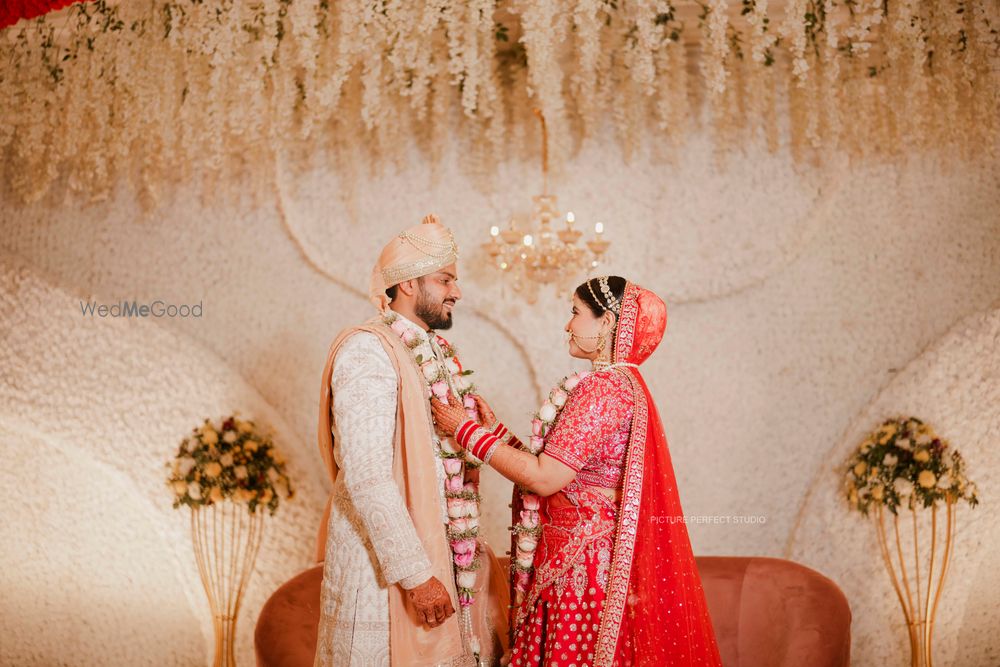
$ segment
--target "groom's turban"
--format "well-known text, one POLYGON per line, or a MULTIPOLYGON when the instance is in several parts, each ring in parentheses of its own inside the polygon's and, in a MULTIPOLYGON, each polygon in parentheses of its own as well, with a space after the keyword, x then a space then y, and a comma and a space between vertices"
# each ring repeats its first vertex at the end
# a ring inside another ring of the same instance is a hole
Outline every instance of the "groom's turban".
POLYGON ((440 223, 435 214, 425 216, 421 223, 404 231, 390 241, 383 249, 372 273, 369 291, 369 298, 381 311, 388 307, 389 299, 385 292, 389 288, 402 282, 430 274, 457 261, 458 250, 451 231, 440 223))

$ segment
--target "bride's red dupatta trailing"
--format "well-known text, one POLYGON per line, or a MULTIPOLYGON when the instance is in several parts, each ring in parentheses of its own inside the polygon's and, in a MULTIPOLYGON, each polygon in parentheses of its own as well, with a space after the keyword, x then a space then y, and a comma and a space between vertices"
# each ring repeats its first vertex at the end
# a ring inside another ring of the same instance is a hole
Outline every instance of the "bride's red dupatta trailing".
MULTIPOLYGON (((631 438, 625 464, 621 502, 613 558, 595 654, 595 666, 654 665, 658 667, 721 666, 721 659, 684 519, 666 437, 654 401, 637 367, 627 367, 636 396, 631 438)), ((666 305, 654 293, 628 282, 622 301, 613 361, 638 365, 646 360, 662 339, 666 324, 666 305)))
POLYGON ((74 3, 78 0, 1 0, 0 5, 0 29, 12 25, 22 19, 30 19, 62 8, 74 3))

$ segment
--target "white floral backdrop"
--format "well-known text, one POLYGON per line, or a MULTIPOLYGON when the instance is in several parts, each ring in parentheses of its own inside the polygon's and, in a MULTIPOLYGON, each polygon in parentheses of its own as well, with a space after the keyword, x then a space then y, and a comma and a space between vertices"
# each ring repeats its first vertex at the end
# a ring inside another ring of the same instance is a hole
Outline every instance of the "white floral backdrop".
POLYGON ((797 160, 823 162, 838 154, 895 156, 926 150, 942 157, 978 155, 1000 138, 1000 7, 993 0, 770 0, 575 0, 558 4, 549 0, 443 0, 428 3, 261 0, 257 2, 161 0, 85 2, 0 31, 0 107, 10 110, 0 128, 0 179, 16 197, 33 202, 56 185, 102 200, 122 177, 131 180, 145 203, 177 195, 174 186, 197 174, 208 186, 288 153, 309 156, 300 162, 334 165, 352 186, 363 177, 362 161, 394 165, 401 143, 414 143, 436 165, 447 140, 463 138, 462 167, 482 185, 490 183, 496 163, 531 152, 538 145, 531 113, 537 106, 547 117, 552 165, 561 170, 582 139, 593 138, 610 121, 618 145, 629 153, 656 138, 659 152, 672 156, 701 125, 728 147, 757 139, 775 148, 787 139, 797 160))
MULTIPOLYGON (((283 169, 250 182, 221 181, 207 200, 194 180, 153 209, 145 209, 123 181, 105 202, 87 206, 53 191, 27 208, 7 197, 0 204, 0 365, 0 437, 8 462, 0 474, 0 490, 8 500, 1 530, 0 663, 23 665, 61 664, 73 646, 72 665, 202 665, 210 650, 211 626, 191 552, 184 513, 172 511, 162 465, 189 427, 235 408, 273 424, 300 493, 270 523, 239 629, 239 660, 252 664, 252 625, 271 590, 309 564, 327 485, 320 472, 315 436, 319 376, 328 345, 339 329, 368 315, 363 296, 372 259, 389 236, 434 211, 457 231, 464 296, 450 337, 502 418, 523 433, 541 391, 576 364, 563 352, 567 299, 551 296, 530 307, 489 281, 476 245, 538 189, 537 166, 513 160, 500 163, 490 196, 479 193, 463 170, 456 145, 447 143, 436 170, 415 152, 400 155, 400 169, 355 183, 349 209, 336 172, 283 169), (203 318, 130 321, 82 317, 80 299, 107 302, 136 299, 204 304, 203 318)), ((758 524, 690 523, 696 554, 787 556, 819 570, 841 585, 852 603, 855 664, 904 666, 907 661, 890 585, 871 546, 872 528, 847 512, 834 468, 862 433, 888 413, 911 412, 927 419, 965 455, 983 503, 975 510, 960 509, 958 552, 941 605, 937 655, 940 664, 996 665, 999 657, 989 630, 999 622, 987 556, 996 551, 997 460, 989 455, 1000 437, 1000 314, 1000 176, 995 162, 942 164, 917 158, 897 167, 868 162, 814 168, 750 149, 719 164, 707 139, 694 137, 674 163, 660 163, 642 151, 626 163, 616 143, 602 135, 568 162, 554 189, 582 222, 604 219, 612 245, 606 270, 630 277, 664 295, 670 318, 664 343, 644 369, 662 413, 688 516, 763 516, 758 524)), ((498 552, 505 549, 509 485, 486 472, 486 534, 498 552)))

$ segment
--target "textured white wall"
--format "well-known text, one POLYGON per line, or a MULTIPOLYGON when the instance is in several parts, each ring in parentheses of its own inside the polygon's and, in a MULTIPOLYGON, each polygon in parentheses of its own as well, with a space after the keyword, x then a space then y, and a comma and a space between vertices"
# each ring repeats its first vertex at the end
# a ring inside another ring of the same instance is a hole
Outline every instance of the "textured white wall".
MULTIPOLYGON (((0 665, 187 665, 209 663, 213 628, 191 546, 188 513, 172 510, 163 467, 183 435, 206 415, 220 415, 237 408, 286 435, 293 430, 264 397, 204 346, 182 333, 144 322, 81 319, 77 295, 57 286, 10 255, 0 267, 0 310, 3 326, 0 439, 5 457, 0 480, 7 501, 2 525, 0 587, 4 591, 0 617, 0 665)), ((324 491, 308 471, 313 461, 298 455, 289 461, 302 500, 287 507, 267 525, 254 581, 247 594, 244 622, 238 629, 241 663, 252 663, 252 622, 269 593, 311 557, 311 547, 299 540, 304 527, 316 524, 315 508, 325 501, 324 491)))
MULTIPOLYGON (((999 483, 995 451, 1000 439, 1000 307, 964 318, 903 368, 867 407, 862 410, 827 456, 831 463, 844 461, 871 429, 871 425, 896 414, 921 416, 969 460, 972 478, 982 490, 980 505, 971 510, 966 504, 956 509, 953 561, 949 565, 938 611, 939 625, 934 636, 935 653, 941 664, 968 665, 1000 665, 1000 645, 993 636, 982 637, 982 629, 995 628, 1000 620, 997 591, 1000 586, 1000 576, 995 565, 995 550, 1000 541, 1000 525, 994 503, 999 483)), ((865 623, 866 633, 856 638, 865 664, 894 664, 895 657, 908 651, 906 625, 881 557, 873 523, 856 514, 845 516, 842 492, 843 473, 822 465, 800 513, 800 522, 789 538, 790 557, 823 572, 837 572, 836 579, 851 602, 856 619, 865 623)), ((933 528, 929 511, 919 514, 919 544, 922 555, 920 592, 926 597, 930 544, 933 528)), ((912 554, 912 514, 901 512, 900 532, 905 553, 912 554)), ((935 580, 940 576, 946 515, 938 515, 935 580)), ((912 594, 918 591, 913 561, 906 563, 912 594)), ((894 525, 886 518, 887 531, 894 525)))
MULTIPOLYGON (((3 254, 0 434, 17 463, 0 477, 0 490, 15 501, 16 522, 3 522, 4 542, 13 535, 21 550, 4 547, 4 589, 33 591, 2 603, 0 663, 49 664, 66 644, 81 644, 80 664, 190 664, 208 652, 211 630, 182 515, 171 510, 161 467, 183 433, 202 418, 238 409, 274 423, 301 492, 271 523, 240 628, 240 660, 252 662, 251 626, 264 599, 280 582, 308 565, 325 489, 314 444, 318 380, 328 344, 340 328, 368 316, 365 290, 372 261, 386 239, 432 210, 454 228, 462 248, 463 300, 450 338, 501 417, 522 434, 541 390, 578 365, 564 353, 565 296, 525 305, 486 280, 477 243, 539 189, 535 164, 503 164, 490 195, 475 191, 450 147, 439 171, 410 153, 399 172, 355 183, 356 220, 333 172, 225 185, 215 203, 183 190, 146 215, 123 187, 112 201, 88 207, 53 199, 26 210, 0 203, 3 254), (86 321, 79 313, 78 298, 203 301, 200 320, 86 321), (170 620, 134 628, 102 657, 86 635, 111 624, 122 603, 110 590, 141 612, 153 608, 170 620), (84 493, 92 484, 102 491, 80 503, 87 519, 59 518, 76 505, 43 499, 84 493), (55 608, 75 610, 76 617, 42 635, 38 621, 55 608), (80 562, 71 592, 52 584, 64 577, 69 547, 80 562), (61 460, 51 477, 37 470, 61 460)), ((966 528, 995 516, 996 465, 986 445, 996 440, 997 401, 979 403, 980 420, 966 420, 970 396, 996 396, 998 347, 986 324, 1000 303, 1000 178, 995 165, 943 167, 915 160, 905 167, 854 165, 821 171, 750 150, 718 166, 707 143, 695 141, 673 165, 640 156, 627 165, 608 141, 587 146, 553 188, 584 225, 603 219, 613 244, 607 268, 656 290, 667 300, 669 321, 664 343, 644 369, 664 419, 687 515, 763 515, 761 525, 691 524, 696 553, 793 557, 837 580, 854 604, 855 664, 907 664, 891 607, 882 607, 889 583, 866 545, 872 529, 851 516, 829 489, 840 481, 829 469, 884 411, 917 410, 967 453, 972 477, 980 484, 983 506, 959 517, 966 528), (955 374, 953 391, 939 395, 915 379, 925 350, 945 335, 941 354, 925 367, 955 374), (993 371, 972 377, 962 370, 973 356, 993 371), (951 345, 959 321, 972 333, 951 345)), ((987 553, 997 548, 995 532, 961 541, 941 612, 942 638, 936 655, 942 664, 995 665, 987 629, 999 619, 974 586, 987 553)), ((505 550, 509 484, 486 472, 486 533, 499 552, 505 550)))

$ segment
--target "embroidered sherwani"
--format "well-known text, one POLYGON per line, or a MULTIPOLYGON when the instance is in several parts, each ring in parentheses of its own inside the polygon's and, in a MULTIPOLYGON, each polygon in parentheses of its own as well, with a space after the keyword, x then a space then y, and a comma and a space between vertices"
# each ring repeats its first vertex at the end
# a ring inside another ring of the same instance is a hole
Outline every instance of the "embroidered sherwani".
MULTIPOLYGON (((359 330, 344 341, 335 356, 331 378, 334 449, 333 453, 340 472, 334 482, 326 543, 324 573, 321 594, 321 613, 315 667, 376 666, 390 665, 389 587, 397 584, 407 590, 426 582, 432 575, 432 567, 392 474, 393 444, 397 424, 398 376, 388 355, 375 334, 359 330)), ((442 533, 448 520, 444 490, 445 472, 439 459, 435 466, 442 533)), ((443 356, 434 336, 399 316, 419 342, 428 343, 439 360, 443 356)), ((484 659, 493 659, 497 638, 493 636, 480 637, 484 659)), ((476 665, 473 655, 468 652, 447 665, 476 665)), ((489 604, 485 590, 476 604, 489 604)))

